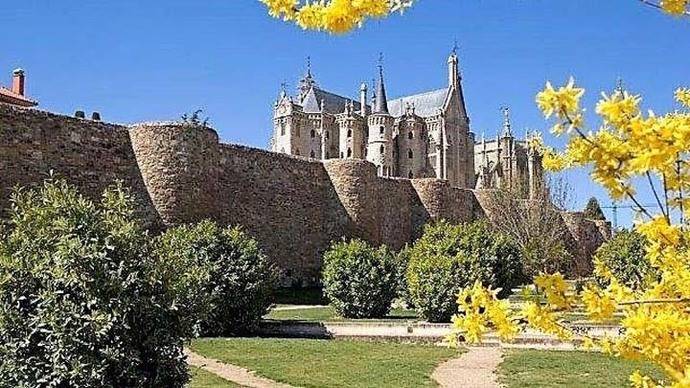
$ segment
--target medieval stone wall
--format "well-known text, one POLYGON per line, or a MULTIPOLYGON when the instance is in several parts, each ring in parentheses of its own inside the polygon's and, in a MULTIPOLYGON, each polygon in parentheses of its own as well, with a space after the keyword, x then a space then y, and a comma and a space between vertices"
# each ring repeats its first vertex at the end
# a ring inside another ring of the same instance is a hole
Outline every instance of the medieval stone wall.
MULTIPOLYGON (((210 218, 226 225, 240 225, 258 241, 266 253, 281 269, 285 283, 313 284, 318 281, 322 254, 334 240, 357 237, 398 250, 420 234, 424 224, 433 219, 446 219, 452 222, 466 222, 483 216, 484 212, 473 191, 451 187, 447 181, 435 179, 407 179, 378 177, 374 164, 358 159, 334 159, 323 162, 235 145, 221 144, 215 131, 205 128, 192 128, 174 123, 152 123, 126 127, 57 115, 34 110, 23 110, 0 105, 0 208, 7 208, 11 187, 39 185, 51 170, 66 178, 90 198, 98 198, 105 187, 119 179, 131 188, 137 199, 143 217, 154 227, 166 227, 210 218)), ((585 254, 591 252, 604 227, 576 217, 569 221, 569 229, 585 254)))
POLYGON ((0 210, 5 211, 8 207, 12 189, 16 186, 29 187, 42 183, 52 172, 58 177, 64 177, 79 187, 82 193, 95 200, 99 200, 104 189, 118 180, 122 180, 125 186, 129 187, 137 198, 142 217, 150 223, 156 223, 158 219, 157 212, 150 199, 142 178, 139 167, 130 143, 127 129, 121 126, 88 120, 68 117, 37 110, 17 108, 0 103, 0 210))

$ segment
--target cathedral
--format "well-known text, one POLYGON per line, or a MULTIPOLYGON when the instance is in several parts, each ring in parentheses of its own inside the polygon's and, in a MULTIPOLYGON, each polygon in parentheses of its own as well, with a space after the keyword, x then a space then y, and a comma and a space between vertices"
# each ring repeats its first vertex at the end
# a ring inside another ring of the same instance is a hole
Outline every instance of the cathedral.
POLYGON ((458 57, 455 48, 447 60, 448 82, 443 88, 391 100, 387 98, 383 67, 380 60, 378 68, 378 76, 370 102, 368 86, 362 82, 359 91, 359 99, 353 99, 329 92, 318 85, 308 64, 306 74, 300 79, 296 96, 289 96, 284 89, 275 103, 273 119, 272 151, 322 160, 337 158, 354 158, 365 159, 375 164, 379 175, 385 177, 420 178, 430 177, 448 180, 451 185, 461 188, 480 189, 514 186, 528 188, 531 194, 543 179, 540 156, 529 148, 527 140, 518 140, 513 136, 508 110, 504 108, 504 125, 494 139, 477 141, 471 129, 461 82, 458 57))

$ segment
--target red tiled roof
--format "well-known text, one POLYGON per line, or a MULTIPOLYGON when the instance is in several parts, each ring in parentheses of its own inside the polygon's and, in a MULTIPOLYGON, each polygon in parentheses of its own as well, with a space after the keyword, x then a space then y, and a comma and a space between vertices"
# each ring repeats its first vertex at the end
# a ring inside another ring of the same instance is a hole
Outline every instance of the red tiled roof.
POLYGON ((27 107, 30 107, 38 105, 38 103, 26 97, 13 92, 12 90, 0 86, 0 102, 8 103, 9 104, 27 107))

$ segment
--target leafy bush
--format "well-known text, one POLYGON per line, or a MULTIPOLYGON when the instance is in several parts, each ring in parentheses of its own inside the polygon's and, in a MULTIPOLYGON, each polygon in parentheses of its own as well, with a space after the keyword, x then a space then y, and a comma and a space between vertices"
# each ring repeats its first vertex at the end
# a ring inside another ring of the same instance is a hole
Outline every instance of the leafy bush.
POLYGON ((182 335, 175 309, 167 300, 163 282, 155 277, 154 262, 148 248, 148 237, 133 218, 133 201, 123 189, 115 187, 105 192, 99 206, 83 197, 63 181, 47 181, 41 189, 14 192, 8 223, 0 238, 0 385, 16 387, 52 386, 59 387, 182 387, 188 379, 187 370, 182 351, 182 335))
POLYGON ((323 280, 325 293, 339 315, 350 318, 369 318, 382 317, 388 314, 391 304, 397 293, 399 272, 396 266, 396 259, 385 247, 373 248, 364 241, 355 239, 351 241, 335 243, 324 256, 323 280))
MULTIPOLYGON (((643 289, 645 284, 651 280, 654 275, 654 271, 645 255, 645 248, 646 242, 645 238, 636 231, 628 230, 621 230, 612 238, 600 246, 594 256, 594 261, 603 264, 613 275, 617 279, 623 284, 634 289, 643 289)), ((609 282, 600 275, 596 275, 597 282, 604 287, 609 282)))
POLYGON ((484 285, 503 289, 499 295, 504 296, 510 293, 512 287, 518 284, 521 278, 520 250, 510 239, 501 234, 491 231, 486 223, 480 222, 458 225, 452 225, 444 221, 426 226, 423 235, 413 246, 410 251, 410 261, 407 273, 410 294, 419 313, 427 320, 433 322, 448 322, 453 314, 457 312, 457 295, 462 288, 474 284, 477 279, 484 285))
POLYGON ((169 283, 170 295, 184 316, 183 327, 190 333, 216 336, 241 334, 251 331, 266 312, 271 303, 272 292, 277 282, 277 275, 275 269, 260 250, 256 241, 248 236, 239 228, 222 228, 210 221, 204 221, 194 225, 184 225, 170 229, 158 238, 156 252, 159 259, 159 271, 169 283))

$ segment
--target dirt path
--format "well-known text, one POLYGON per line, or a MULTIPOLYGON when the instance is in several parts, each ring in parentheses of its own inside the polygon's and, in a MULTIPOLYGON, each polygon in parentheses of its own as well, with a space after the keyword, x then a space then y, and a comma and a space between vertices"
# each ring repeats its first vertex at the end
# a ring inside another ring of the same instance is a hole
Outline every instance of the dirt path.
POLYGON ((496 369, 502 360, 501 351, 500 347, 471 347, 468 351, 458 358, 447 361, 437 367, 431 376, 442 387, 450 388, 454 387, 475 388, 496 388, 500 387, 497 380, 496 369))
POLYGON ((199 367, 209 372, 217 375, 225 379, 245 387, 260 388, 292 388, 292 386, 274 381, 269 379, 257 376, 253 372, 238 366, 223 363, 213 359, 207 358, 193 352, 189 349, 185 348, 185 353, 187 356, 187 364, 199 367))

